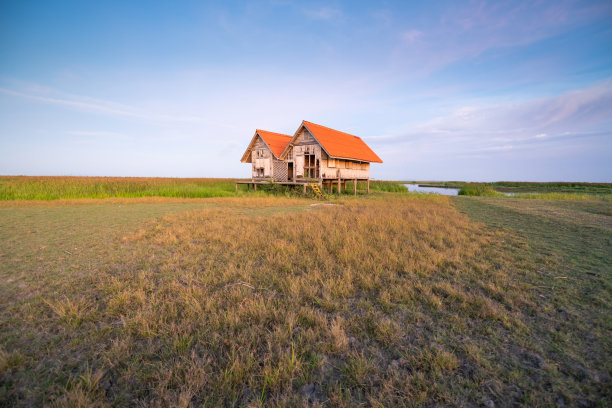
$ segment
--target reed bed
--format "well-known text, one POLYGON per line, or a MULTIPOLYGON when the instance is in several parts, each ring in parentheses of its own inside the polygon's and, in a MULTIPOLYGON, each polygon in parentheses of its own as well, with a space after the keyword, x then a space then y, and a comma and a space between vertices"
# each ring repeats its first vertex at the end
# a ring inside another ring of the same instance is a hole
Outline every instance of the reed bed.
MULTIPOLYGON (((229 197, 235 196, 235 179, 179 178, 149 178, 127 177, 58 177, 0 176, 0 200, 41 200, 119 198, 159 197, 190 198, 229 197)), ((301 195, 301 189, 278 185, 260 186, 258 192, 247 192, 245 185, 239 186, 239 194, 253 196, 278 195, 301 195)), ((395 182, 379 181, 371 181, 370 186, 371 191, 394 192, 408 191, 405 187, 395 182)), ((363 190, 367 189, 365 183, 359 183, 358 189, 363 190)))
POLYGON ((115 177, 40 177, 18 176, 5 176, 0 178, 0 200, 48 200, 81 198, 138 197, 150 197, 154 196, 165 197, 191 198, 220 197, 234 195, 234 185, 233 180, 225 179, 198 179, 115 177))

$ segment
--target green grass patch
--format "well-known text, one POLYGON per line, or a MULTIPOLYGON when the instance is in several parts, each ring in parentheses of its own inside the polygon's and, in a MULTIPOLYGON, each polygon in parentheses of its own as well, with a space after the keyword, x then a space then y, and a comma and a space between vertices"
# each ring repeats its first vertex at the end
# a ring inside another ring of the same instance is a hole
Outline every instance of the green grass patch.
MULTIPOLYGON (((18 176, 0 176, 0 200, 48 200, 94 198, 129 198, 152 197, 195 198, 228 197, 235 196, 235 179, 227 179, 162 178, 114 177, 40 177, 18 176)), ((239 185, 239 194, 244 194, 248 192, 248 196, 297 196, 303 194, 300 187, 290 186, 273 183, 269 185, 258 185, 257 193, 252 190, 248 191, 246 185, 239 185)), ((374 192, 404 192, 408 190, 398 182, 376 181, 370 181, 370 190, 374 192)), ((365 191, 367 187, 365 182, 358 182, 358 190, 365 191)), ((348 182, 344 193, 353 192, 352 182, 348 182)))
POLYGON ((512 193, 511 197, 516 198, 543 200, 572 201, 612 201, 612 194, 588 194, 572 192, 574 193, 551 192, 542 192, 538 193, 512 193))
POLYGON ((490 183, 496 190, 504 192, 521 193, 571 193, 593 195, 612 195, 612 183, 593 183, 571 182, 512 182, 501 181, 490 183))
POLYGON ((609 334, 612 330, 612 233, 612 204, 608 202, 521 200, 509 198, 457 197, 452 199, 458 208, 475 220, 483 223, 495 230, 503 230, 526 241, 532 259, 538 260, 540 266, 535 274, 521 276, 523 284, 535 290, 539 299, 531 313, 529 329, 533 337, 547 340, 541 344, 541 355, 548 355, 551 363, 535 362, 539 365, 548 363, 548 369, 557 376, 569 375, 582 382, 566 386, 562 400, 570 393, 583 396, 573 400, 577 404, 590 404, 594 406, 606 406, 610 404, 609 394, 589 401, 584 396, 590 392, 598 393, 611 386, 612 362, 605 355, 612 353, 612 339, 609 334))
MULTIPOLYGON (((390 181, 374 180, 370 180, 370 192, 375 192, 404 193, 409 191, 404 185, 399 182, 390 181)), ((354 181, 347 181, 346 186, 342 193, 348 195, 353 194, 354 190, 354 181)), ((361 181, 357 181, 357 188, 358 192, 367 192, 367 182, 361 181)))
POLYGON ((198 198, 235 196, 235 186, 233 180, 225 179, 195 179, 151 178, 91 177, 38 177, 16 176, 2 176, 0 180, 0 200, 47 200, 85 198, 103 198, 118 197, 122 198, 155 197, 198 198))
POLYGON ((468 183, 459 189, 458 195, 473 196, 497 196, 502 195, 495 191, 491 185, 482 183, 468 183))

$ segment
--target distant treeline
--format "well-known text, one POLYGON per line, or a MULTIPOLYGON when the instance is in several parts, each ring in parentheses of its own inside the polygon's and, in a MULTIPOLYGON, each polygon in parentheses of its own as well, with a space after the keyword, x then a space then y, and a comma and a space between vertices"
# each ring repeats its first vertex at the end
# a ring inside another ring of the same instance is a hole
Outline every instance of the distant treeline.
POLYGON ((612 183, 597 183, 575 182, 513 182, 501 181, 499 182, 490 183, 497 191, 512 192, 549 192, 572 193, 599 194, 612 194, 612 183))

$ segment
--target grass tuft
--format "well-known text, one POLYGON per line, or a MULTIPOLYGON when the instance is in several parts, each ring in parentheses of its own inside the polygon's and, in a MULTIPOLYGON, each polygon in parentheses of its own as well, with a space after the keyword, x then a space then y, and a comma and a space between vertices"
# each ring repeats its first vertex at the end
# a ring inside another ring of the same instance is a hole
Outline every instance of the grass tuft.
POLYGON ((500 196, 504 194, 496 192, 491 185, 482 183, 468 183, 461 187, 458 193, 459 195, 472 196, 500 196))

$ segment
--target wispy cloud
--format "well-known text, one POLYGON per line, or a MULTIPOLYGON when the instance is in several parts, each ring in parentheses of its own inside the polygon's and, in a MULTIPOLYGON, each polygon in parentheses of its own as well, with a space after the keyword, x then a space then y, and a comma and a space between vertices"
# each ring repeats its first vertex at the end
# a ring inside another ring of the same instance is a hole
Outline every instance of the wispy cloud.
POLYGON ((409 67, 415 72, 431 72, 458 61, 476 57, 490 50, 528 45, 557 35, 606 15, 612 15, 612 8, 604 2, 591 4, 569 0, 560 0, 554 2, 507 1, 485 2, 457 2, 442 13, 440 17, 428 16, 423 24, 427 25, 426 33, 413 27, 403 25, 401 21, 385 22, 384 24, 394 27, 397 46, 393 53, 393 63, 409 67))
POLYGON ((410 130, 400 134, 371 138, 376 145, 403 145, 412 150, 418 149, 453 154, 472 154, 480 152, 504 152, 531 148, 535 145, 567 144, 571 140, 587 139, 591 137, 605 137, 612 138, 612 79, 592 87, 575 90, 553 97, 536 99, 518 103, 489 106, 468 106, 457 109, 449 115, 417 124, 410 130))
POLYGON ((74 136, 78 136, 98 138, 121 137, 125 135, 117 132, 105 131, 98 131, 79 130, 69 131, 65 133, 74 136))
POLYGON ((118 116, 151 121, 192 122, 202 121, 202 117, 192 116, 175 116, 157 112, 153 112, 142 109, 136 107, 105 100, 98 99, 80 95, 65 94, 47 87, 32 85, 28 91, 24 91, 4 88, 0 88, 0 93, 15 97, 27 99, 34 101, 102 115, 107 115, 118 116))

